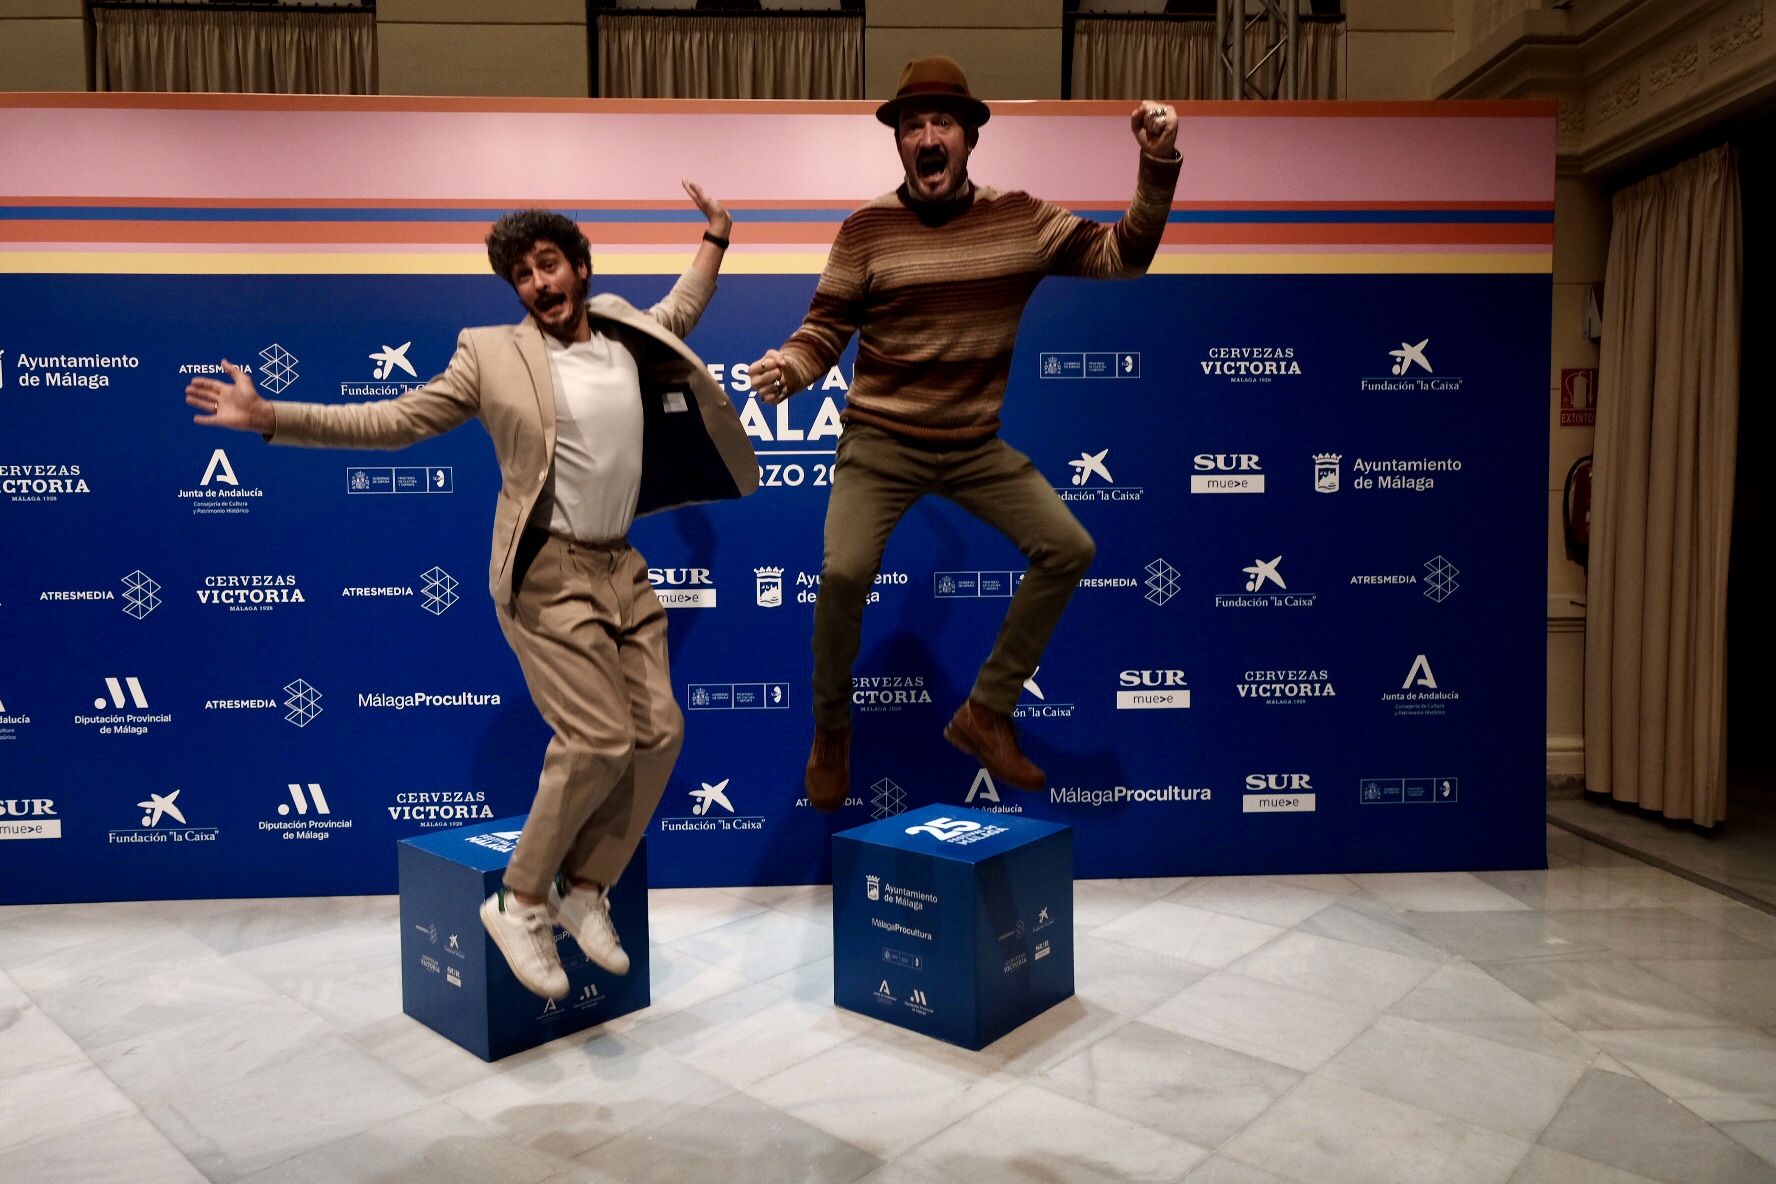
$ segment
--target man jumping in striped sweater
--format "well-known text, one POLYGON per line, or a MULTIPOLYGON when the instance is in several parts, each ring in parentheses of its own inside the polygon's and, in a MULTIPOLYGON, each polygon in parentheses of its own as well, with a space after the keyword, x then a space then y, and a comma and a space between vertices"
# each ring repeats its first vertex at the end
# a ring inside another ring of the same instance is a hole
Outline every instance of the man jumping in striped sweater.
POLYGON ((1019 788, 1041 790, 1047 779, 1018 746, 1010 716, 1096 546, 1032 462, 997 437, 1019 320, 1036 284, 1047 274, 1126 279, 1144 274, 1158 246, 1182 164, 1175 148, 1177 117, 1172 107, 1145 101, 1132 112, 1131 125, 1141 151, 1135 196, 1123 219, 1101 225, 1020 192, 1002 192, 971 182, 966 161, 990 112, 971 95, 960 65, 945 56, 908 62, 895 97, 878 108, 876 118, 895 129, 906 183, 852 214, 840 227, 804 324, 782 346, 751 365, 751 383, 766 403, 775 405, 828 371, 856 332, 859 345, 825 524, 824 558, 814 626, 814 737, 806 772, 807 799, 818 810, 837 810, 848 798, 852 667, 859 649, 862 613, 890 533, 912 503, 928 492, 945 496, 1005 533, 1031 562, 971 693, 943 731, 947 740, 979 760, 995 778, 1019 788))

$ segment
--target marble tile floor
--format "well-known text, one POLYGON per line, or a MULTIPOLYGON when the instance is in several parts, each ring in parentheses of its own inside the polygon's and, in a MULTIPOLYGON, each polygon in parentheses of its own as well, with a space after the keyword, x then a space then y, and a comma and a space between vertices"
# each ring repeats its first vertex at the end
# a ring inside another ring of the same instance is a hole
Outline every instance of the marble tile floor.
POLYGON ((1776 1180, 1776 919, 1562 830, 1549 828, 1549 871, 1088 881, 1077 884, 1078 996, 978 1054, 962 1051, 831 1007, 828 888, 654 891, 654 1007, 490 1066, 401 1015, 393 897, 0 908, 0 1181, 43 1182, 617 1182, 1187 1182, 1191 1184, 1722 1184, 1776 1180))
POLYGON ((1686 826, 1669 825, 1656 816, 1621 808, 1594 797, 1565 798, 1548 801, 1548 821, 1576 834, 1631 853, 1650 863, 1677 873, 1705 887, 1716 888, 1765 910, 1776 910, 1776 785, 1768 774, 1737 772, 1731 776, 1726 800, 1727 818, 1715 834, 1704 834, 1686 826))

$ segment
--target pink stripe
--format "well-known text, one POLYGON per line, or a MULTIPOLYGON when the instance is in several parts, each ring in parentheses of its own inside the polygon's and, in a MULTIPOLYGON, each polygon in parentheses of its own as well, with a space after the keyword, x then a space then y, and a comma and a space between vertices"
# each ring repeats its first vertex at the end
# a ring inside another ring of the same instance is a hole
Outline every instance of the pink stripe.
MULTIPOLYGON (((867 115, 207 111, 8 108, 0 97, 0 158, 7 162, 5 185, 14 197, 306 198, 431 200, 468 197, 498 205, 544 201, 570 194, 597 200, 684 201, 677 179, 688 174, 726 200, 817 199, 851 205, 894 187, 902 179, 891 133, 867 115)), ((1435 118, 1193 116, 1187 103, 1179 148, 1186 162, 1176 197, 1189 201, 1554 200, 1554 127, 1552 118, 1466 116, 1435 118)), ((1006 119, 985 127, 970 172, 983 183, 1081 202, 1126 202, 1133 184, 1136 154, 1125 118, 1085 116, 1006 119)))

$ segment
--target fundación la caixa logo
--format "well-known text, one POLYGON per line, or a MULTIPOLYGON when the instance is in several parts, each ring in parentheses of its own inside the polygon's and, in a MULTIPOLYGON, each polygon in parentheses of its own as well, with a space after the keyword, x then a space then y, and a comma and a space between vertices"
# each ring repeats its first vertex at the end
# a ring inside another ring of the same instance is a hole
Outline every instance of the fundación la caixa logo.
POLYGON ((165 794, 149 791, 147 799, 134 803, 141 812, 138 827, 131 829, 115 829, 108 831, 108 844, 139 847, 162 844, 218 841, 220 828, 197 825, 186 815, 186 804, 180 801, 183 789, 175 788, 165 794))
POLYGON ((661 817, 659 829, 663 832, 698 832, 761 831, 764 827, 764 816, 738 815, 729 794, 730 778, 724 778, 716 782, 699 781, 699 788, 687 791, 692 801, 690 817, 661 817))
POLYGON ((1312 608, 1317 602, 1317 593, 1290 587, 1283 573, 1282 564, 1284 556, 1280 554, 1269 559, 1257 558, 1250 564, 1240 569, 1245 578, 1241 595, 1214 595, 1213 600, 1216 608, 1312 608))
POLYGON ((1139 502, 1144 498, 1144 486, 1118 483, 1110 468, 1109 455, 1111 450, 1106 447, 1095 452, 1082 450, 1078 457, 1066 462, 1071 471, 1067 486, 1054 488, 1057 495, 1065 502, 1089 502, 1116 503, 1139 502))
POLYGON ((397 347, 382 343, 380 348, 367 355, 372 364, 372 381, 345 381, 340 384, 340 394, 347 397, 391 398, 422 387, 425 383, 418 381, 417 371, 407 355, 413 343, 410 339, 397 347), (390 380, 397 371, 406 374, 411 381, 390 380))
POLYGON ((1013 709, 1013 717, 1020 719, 1070 718, 1075 714, 1076 706, 1073 702, 1050 701, 1037 679, 1042 669, 1040 664, 1023 683, 1022 692, 1030 698, 1018 703, 1013 709))
POLYGON ((1459 392, 1465 383, 1463 377, 1436 373, 1429 352, 1432 338, 1426 337, 1416 342, 1400 340, 1398 348, 1386 350, 1390 360, 1388 376, 1366 376, 1359 380, 1361 390, 1367 392, 1459 392))

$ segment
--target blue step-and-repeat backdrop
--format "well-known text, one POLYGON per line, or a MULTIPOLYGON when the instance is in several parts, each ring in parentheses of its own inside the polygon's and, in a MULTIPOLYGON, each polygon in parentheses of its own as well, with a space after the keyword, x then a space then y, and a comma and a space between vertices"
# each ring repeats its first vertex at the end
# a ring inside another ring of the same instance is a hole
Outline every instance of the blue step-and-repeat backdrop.
MULTIPOLYGON (((784 206, 826 209, 824 225, 733 188, 738 249, 691 343, 730 392, 759 453, 762 487, 751 498, 643 519, 632 533, 670 610, 673 669, 688 740, 648 839, 655 886, 817 882, 827 878, 832 831, 930 802, 1016 812, 1073 826, 1078 876, 1450 869, 1543 864, 1544 641, 1551 136, 1544 113, 1510 108, 1458 121, 1529 178, 1503 194, 1462 173, 1448 194, 1388 182, 1266 201, 1263 186, 1191 197, 1192 166, 1154 274, 1122 284, 1050 278, 1029 305, 1014 362, 1003 435, 1032 459, 1098 541, 1098 556, 1017 709, 1022 738, 1051 781, 1040 794, 999 786, 940 736, 992 641, 1023 563, 1006 539, 936 497, 917 504, 890 541, 856 666, 852 801, 833 817, 809 810, 801 794, 822 525, 851 358, 781 408, 751 398, 744 365, 794 330, 812 293, 825 235, 869 190, 847 181, 784 206)), ((415 193, 396 220, 364 198, 311 198, 297 173, 281 179, 291 207, 272 216, 243 194, 127 202, 79 198, 67 177, 9 198, 0 235, 0 539, 0 902, 392 891, 398 838, 527 811, 547 736, 492 616, 484 570, 499 471, 478 424, 395 454, 286 449, 192 425, 182 386, 224 356, 249 365, 267 397, 349 403, 392 397, 443 368, 461 326, 518 319, 510 287, 472 265, 487 215, 524 200, 469 187, 490 206, 428 220, 446 198, 415 193), (340 225, 449 228, 398 250, 340 225), (194 228, 175 249, 156 237, 164 224, 194 228)), ((661 187, 623 207, 584 203, 604 289, 644 306, 664 293, 699 227, 661 187)), ((1070 190, 1069 174, 996 177, 985 149, 998 120, 985 131, 976 171, 1109 218, 1133 181, 1135 149, 1124 128, 1105 193, 1070 190)), ((1117 126, 1036 109, 1007 120, 1014 144, 1117 126)), ((1420 104, 1400 113, 1398 135, 1435 144, 1455 118, 1420 104)), ((1375 137, 1376 127, 1305 104, 1299 119, 1322 137, 1375 137)), ((225 112, 240 121, 312 117, 297 102, 225 112)), ((866 159, 893 184, 890 140, 873 135, 866 159)), ((856 132, 868 114, 836 104, 833 136, 856 132)), ((101 123, 124 109, 50 112, 101 123)), ((573 118, 621 122, 584 103, 573 118)))

